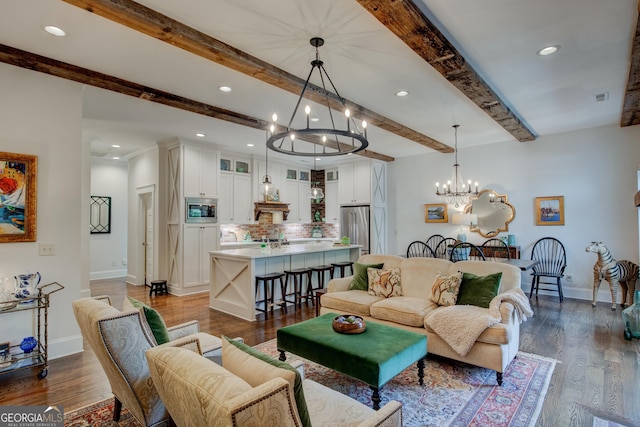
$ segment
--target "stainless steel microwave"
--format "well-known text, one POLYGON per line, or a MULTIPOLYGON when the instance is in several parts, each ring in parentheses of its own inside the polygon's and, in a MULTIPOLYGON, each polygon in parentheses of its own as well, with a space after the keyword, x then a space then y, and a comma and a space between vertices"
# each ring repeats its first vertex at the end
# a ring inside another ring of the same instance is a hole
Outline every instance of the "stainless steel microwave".
POLYGON ((185 222, 190 223, 217 223, 217 199, 209 198, 185 198, 186 213, 185 214, 185 222))

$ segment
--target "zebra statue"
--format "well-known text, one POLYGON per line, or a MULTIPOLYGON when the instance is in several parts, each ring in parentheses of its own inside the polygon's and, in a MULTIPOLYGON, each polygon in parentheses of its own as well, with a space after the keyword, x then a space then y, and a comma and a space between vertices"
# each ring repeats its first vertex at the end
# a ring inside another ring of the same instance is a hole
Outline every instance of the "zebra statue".
POLYGON ((621 307, 627 306, 627 295, 629 298, 629 304, 633 304, 633 295, 638 277, 639 271, 638 265, 630 261, 626 260, 618 261, 614 260, 608 248, 600 242, 591 242, 591 244, 585 248, 585 251, 598 254, 598 259, 593 268, 594 272, 593 295, 592 306, 595 307, 597 295, 600 284, 603 279, 609 283, 612 297, 612 303, 611 310, 616 310, 617 290, 617 284, 619 283, 623 290, 621 307))

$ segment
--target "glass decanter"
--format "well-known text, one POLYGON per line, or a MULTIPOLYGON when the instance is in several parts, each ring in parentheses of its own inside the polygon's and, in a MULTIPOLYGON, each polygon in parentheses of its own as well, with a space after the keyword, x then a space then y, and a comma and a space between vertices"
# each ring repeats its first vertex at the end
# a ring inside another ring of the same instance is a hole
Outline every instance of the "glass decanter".
POLYGON ((640 338, 640 290, 635 290, 633 304, 622 311, 622 316, 624 327, 624 339, 630 340, 633 338, 640 338))

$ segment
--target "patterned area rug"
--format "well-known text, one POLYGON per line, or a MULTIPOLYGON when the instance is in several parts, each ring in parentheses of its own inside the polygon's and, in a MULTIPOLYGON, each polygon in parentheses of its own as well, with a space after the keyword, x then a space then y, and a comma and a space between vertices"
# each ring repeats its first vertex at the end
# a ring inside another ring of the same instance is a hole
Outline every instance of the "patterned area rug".
MULTIPOLYGON (((496 385, 494 371, 436 357, 428 357, 425 366, 424 387, 418 384, 416 365, 408 368, 381 389, 381 405, 392 399, 399 401, 403 404, 403 425, 407 427, 431 426, 435 427, 448 426, 456 427, 469 426, 532 427, 536 424, 556 361, 527 353, 519 353, 504 374, 502 388, 496 385)), ((140 427, 139 423, 123 408, 120 422, 112 422, 113 398, 65 414, 65 426, 76 427, 140 427)), ((363 383, 312 362, 302 359, 305 363, 305 377, 314 380, 371 406, 371 389, 363 383)), ((275 358, 279 356, 274 339, 255 347, 275 358)), ((287 353, 288 362, 301 358, 287 353)))
MULTIPOLYGON (((427 426, 475 426, 490 427, 495 426, 534 427, 540 412, 556 362, 555 360, 520 352, 504 373, 502 387, 497 386, 494 371, 433 356, 428 357, 425 364, 424 387, 418 384, 417 367, 413 364, 381 389, 381 406, 393 399, 403 403, 403 425, 408 427, 427 426)), ((305 363, 305 377, 314 380, 351 397, 371 407, 371 389, 365 384, 317 364, 302 359, 305 363)), ((275 339, 255 347, 272 356, 279 357, 275 339)), ((287 361, 291 362, 299 357, 287 353, 287 361)))
POLYGON ((92 404, 76 410, 65 413, 64 422, 64 426, 75 427, 109 427, 113 426, 124 427, 142 427, 123 406, 121 413, 120 421, 116 423, 113 419, 113 413, 114 399, 110 398, 100 402, 92 404))

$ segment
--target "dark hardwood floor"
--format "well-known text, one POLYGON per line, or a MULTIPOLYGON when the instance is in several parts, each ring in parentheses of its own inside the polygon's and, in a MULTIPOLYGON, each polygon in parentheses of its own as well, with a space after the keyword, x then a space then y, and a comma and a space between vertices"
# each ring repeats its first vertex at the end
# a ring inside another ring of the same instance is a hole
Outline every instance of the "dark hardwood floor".
MULTIPOLYGON (((640 340, 624 341, 620 310, 612 312, 605 302, 593 309, 588 301, 566 299, 561 305, 556 298, 542 296, 531 301, 535 316, 522 324, 520 350, 552 358, 558 360, 537 426, 593 426, 593 416, 616 421, 627 426, 640 426, 640 340)), ((44 380, 37 380, 37 370, 24 370, 0 376, 0 405, 63 405, 66 412, 112 396, 108 382, 91 349, 87 347, 83 353, 50 361, 49 374, 44 380)), ((148 303, 160 312, 169 326, 193 319, 199 320, 201 330, 216 335, 241 336, 251 346, 274 338, 278 328, 315 316, 315 308, 311 306, 285 315, 277 315, 265 321, 248 322, 208 309, 208 294, 179 297, 169 296, 148 297, 148 288, 126 285, 123 280, 104 280, 92 282, 92 295, 109 294, 117 308, 127 294, 148 303)))

